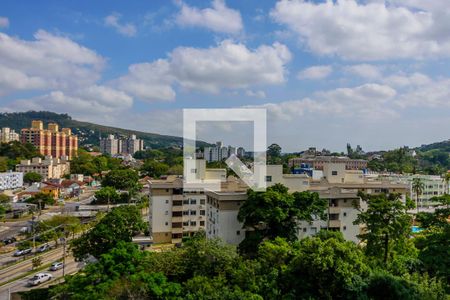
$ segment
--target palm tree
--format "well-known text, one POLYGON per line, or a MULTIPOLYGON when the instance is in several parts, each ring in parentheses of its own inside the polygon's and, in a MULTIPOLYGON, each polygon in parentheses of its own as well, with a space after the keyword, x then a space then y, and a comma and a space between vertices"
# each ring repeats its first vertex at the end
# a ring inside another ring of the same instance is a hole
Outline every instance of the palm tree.
POLYGON ((422 179, 418 177, 412 179, 412 188, 416 195, 416 205, 417 213, 419 212, 419 208, 418 204, 419 200, 419 196, 422 195, 425 186, 422 179))

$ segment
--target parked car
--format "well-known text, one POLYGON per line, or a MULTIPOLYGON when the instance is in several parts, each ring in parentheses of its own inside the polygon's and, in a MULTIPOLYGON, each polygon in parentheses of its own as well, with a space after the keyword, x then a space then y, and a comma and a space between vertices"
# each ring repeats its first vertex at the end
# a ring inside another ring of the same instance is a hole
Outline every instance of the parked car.
POLYGON ((43 244, 45 245, 41 245, 36 251, 37 253, 41 253, 49 250, 52 248, 47 244, 43 244))
POLYGON ((47 281, 51 280, 53 277, 51 274, 47 273, 39 273, 35 275, 28 281, 29 285, 34 286, 38 285, 47 281))
POLYGON ((15 256, 22 256, 28 254, 32 252, 32 248, 26 248, 28 249, 18 250, 12 255, 15 256))
POLYGON ((4 245, 12 244, 12 243, 16 242, 16 238, 14 237, 9 237, 11 238, 7 238, 3 240, 2 241, 4 245))
POLYGON ((50 268, 51 271, 56 271, 63 268, 64 265, 63 262, 56 262, 52 263, 52 264, 50 268))

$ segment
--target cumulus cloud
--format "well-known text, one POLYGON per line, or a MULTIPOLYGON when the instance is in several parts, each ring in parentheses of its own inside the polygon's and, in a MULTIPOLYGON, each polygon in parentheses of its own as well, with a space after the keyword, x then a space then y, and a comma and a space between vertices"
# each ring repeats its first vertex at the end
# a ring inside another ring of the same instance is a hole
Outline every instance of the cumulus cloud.
POLYGON ((356 60, 371 60, 404 59, 410 58, 414 59, 438 56, 450 56, 450 14, 448 10, 448 1, 443 0, 431 1, 401 0, 356 2, 356 0, 343 0, 320 2, 297 0, 283 0, 277 3, 271 14, 275 21, 286 26, 298 35, 299 40, 315 53, 323 55, 337 55, 345 59, 356 60))
POLYGON ((346 66, 344 67, 344 71, 363 78, 370 79, 375 79, 380 78, 382 74, 379 68, 379 67, 373 65, 367 64, 358 64, 356 65, 346 66))
POLYGON ((327 77, 331 74, 333 70, 332 66, 313 66, 308 68, 307 68, 299 72, 297 76, 298 79, 309 79, 314 80, 319 79, 323 79, 327 77))
POLYGON ((75 116, 79 116, 83 117, 87 115, 94 116, 104 114, 111 114, 116 115, 127 109, 131 108, 133 103, 133 99, 123 92, 104 86, 94 85, 76 91, 68 92, 58 90, 50 92, 46 94, 28 99, 17 100, 10 105, 9 108, 22 111, 25 110, 47 110, 59 112, 69 112, 75 116))
POLYGON ((394 89, 386 85, 374 84, 366 84, 351 88, 340 88, 323 92, 318 92, 310 97, 297 100, 287 101, 276 103, 268 103, 258 106, 251 107, 263 107, 267 108, 270 116, 274 119, 289 121, 308 114, 321 115, 326 115, 336 117, 371 119, 378 119, 383 117, 396 115, 395 110, 389 107, 388 102, 393 100, 397 93, 394 89))
POLYGON ((234 34, 238 33, 243 30, 243 25, 241 15, 239 11, 227 7, 224 0, 212 0, 212 8, 207 8, 201 9, 187 5, 183 2, 180 2, 180 11, 176 16, 176 23, 182 26, 187 26, 204 27, 215 32, 234 34))
POLYGON ((90 85, 100 78, 100 72, 104 64, 104 59, 99 55, 93 51, 80 45, 65 37, 57 36, 42 30, 40 30, 33 35, 35 39, 30 41, 13 37, 0 32, 0 95, 8 94, 20 90, 51 89, 64 89, 90 85))
POLYGON ((175 96, 173 86, 178 85, 187 90, 194 90, 212 93, 217 93, 223 89, 246 89, 255 85, 274 85, 284 83, 286 73, 285 66, 291 59, 291 54, 286 46, 278 43, 271 45, 263 45, 255 49, 249 49, 245 45, 226 40, 214 47, 206 48, 180 47, 175 49, 169 54, 167 59, 161 59, 151 63, 136 64, 129 68, 129 72, 118 80, 119 87, 131 94, 143 100, 172 100, 175 96))
POLYGON ((259 98, 266 98, 266 93, 264 91, 260 90, 256 91, 250 90, 246 90, 245 93, 247 96, 259 98))
POLYGON ((133 37, 136 35, 137 31, 136 27, 133 24, 129 23, 120 23, 121 14, 115 13, 113 13, 104 18, 104 24, 108 27, 114 28, 120 34, 129 37, 133 37))
POLYGON ((5 28, 9 27, 9 19, 6 17, 1 17, 0 15, 0 28, 5 28))
POLYGON ((446 78, 437 80, 430 80, 428 77, 426 81, 422 80, 416 81, 411 77, 416 76, 417 79, 417 73, 412 76, 404 79, 409 79, 408 86, 409 88, 397 99, 396 104, 403 108, 411 107, 434 108, 442 109, 445 108, 450 108, 450 79, 446 78))

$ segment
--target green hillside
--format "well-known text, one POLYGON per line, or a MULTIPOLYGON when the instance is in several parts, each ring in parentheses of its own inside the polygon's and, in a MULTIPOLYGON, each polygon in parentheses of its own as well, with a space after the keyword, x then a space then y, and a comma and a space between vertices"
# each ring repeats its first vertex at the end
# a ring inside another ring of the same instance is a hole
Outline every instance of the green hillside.
MULTIPOLYGON (((50 122, 56 122, 62 127, 67 127, 72 128, 73 132, 79 136, 80 145, 88 144, 99 145, 99 136, 104 137, 109 134, 116 134, 120 136, 127 136, 134 134, 139 138, 144 140, 145 146, 157 149, 171 147, 181 147, 183 143, 183 139, 180 137, 156 134, 118 128, 100 125, 87 122, 78 121, 73 119, 68 114, 61 114, 45 111, 31 111, 27 112, 0 113, 0 127, 11 127, 20 133, 20 129, 30 127, 32 120, 42 120, 45 125, 50 122)), ((209 144, 201 141, 197 143, 198 148, 209 144)))

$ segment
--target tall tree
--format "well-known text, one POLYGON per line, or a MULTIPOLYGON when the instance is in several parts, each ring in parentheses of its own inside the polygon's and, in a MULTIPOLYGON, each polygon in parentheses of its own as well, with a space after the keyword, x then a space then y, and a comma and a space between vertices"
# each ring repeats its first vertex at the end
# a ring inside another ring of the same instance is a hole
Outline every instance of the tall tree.
POLYGON ((318 215, 324 219, 327 202, 319 197, 317 193, 305 192, 290 194, 287 187, 281 184, 277 184, 268 188, 266 192, 256 192, 252 190, 248 190, 247 194, 248 198, 240 208, 238 216, 238 220, 243 223, 244 228, 248 229, 246 232, 246 237, 239 247, 242 251, 250 254, 254 252, 261 241, 278 237, 286 238, 289 242, 297 239, 298 221, 303 220, 312 221, 312 215, 318 215))
POLYGON ((419 198, 422 194, 425 187, 425 185, 422 179, 418 177, 414 177, 412 183, 412 188, 415 194, 416 198, 416 205, 417 213, 419 213, 419 198))
POLYGON ((359 213, 354 223, 362 225, 366 227, 363 233, 357 236, 366 244, 366 253, 371 256, 381 258, 385 265, 387 264, 389 257, 395 246, 405 243, 410 234, 412 222, 412 217, 406 212, 414 205, 408 201, 405 205, 402 201, 399 194, 384 194, 371 195, 360 192, 359 195, 363 201, 367 203, 367 209, 363 210, 361 207, 357 207, 359 213))
POLYGON ((26 173, 23 178, 24 182, 31 184, 31 183, 38 182, 42 181, 42 176, 39 174, 35 172, 28 172, 30 173, 26 173))

